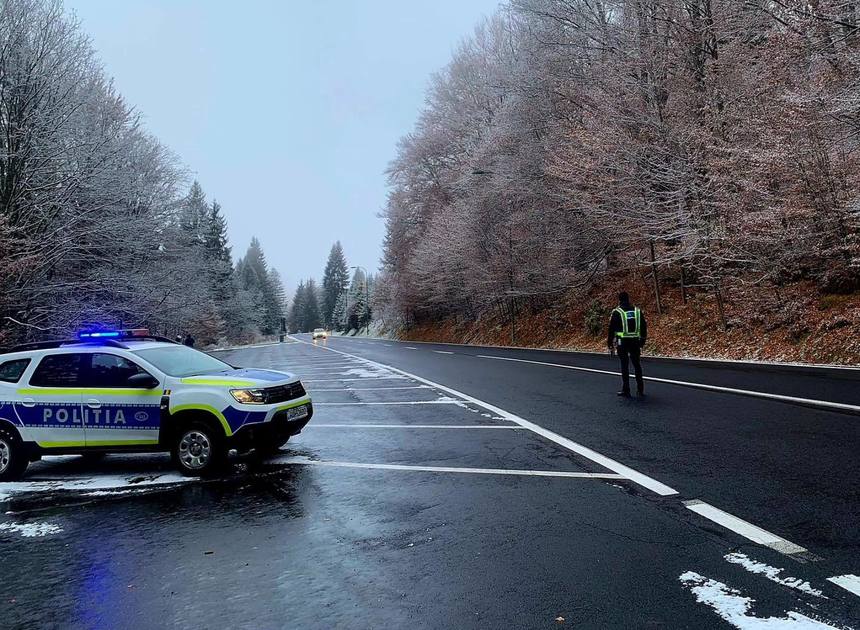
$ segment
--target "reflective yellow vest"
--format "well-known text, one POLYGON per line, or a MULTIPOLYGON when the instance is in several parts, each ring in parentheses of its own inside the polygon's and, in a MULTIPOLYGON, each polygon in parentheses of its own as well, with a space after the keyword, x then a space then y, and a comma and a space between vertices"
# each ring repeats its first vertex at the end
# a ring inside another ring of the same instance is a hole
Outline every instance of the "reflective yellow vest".
POLYGON ((622 331, 616 332, 616 337, 621 338, 640 338, 641 334, 641 313, 639 307, 634 307, 634 309, 626 311, 619 306, 612 312, 617 312, 621 318, 622 326, 622 331))

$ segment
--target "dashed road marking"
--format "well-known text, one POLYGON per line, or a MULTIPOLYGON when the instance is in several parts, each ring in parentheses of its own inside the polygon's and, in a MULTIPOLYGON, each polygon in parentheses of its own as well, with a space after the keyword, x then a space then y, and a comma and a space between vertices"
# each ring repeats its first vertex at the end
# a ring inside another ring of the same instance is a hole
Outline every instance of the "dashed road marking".
POLYGON ((454 353, 455 352, 448 351, 444 351, 434 350, 433 352, 435 353, 449 355, 453 355, 454 353))
POLYGON ((396 424, 316 424, 312 423, 307 426, 305 430, 315 428, 373 428, 386 429, 390 428, 405 429, 461 429, 524 430, 524 428, 519 426, 501 425, 418 425, 396 424))
POLYGON ((320 406, 345 406, 382 405, 429 405, 452 404, 462 404, 461 401, 455 400, 431 400, 429 401, 396 401, 374 402, 356 402, 352 401, 346 402, 325 402, 313 403, 315 407, 320 406))
POLYGON ((827 580, 860 597, 860 576, 849 574, 827 578, 827 580))
POLYGON ((682 502, 686 507, 696 513, 752 541, 770 548, 789 556, 807 553, 807 549, 724 511, 700 500, 691 500, 682 502))
POLYGON ((408 380, 408 377, 396 375, 394 376, 375 376, 371 377, 349 378, 321 379, 302 379, 302 383, 309 382, 343 382, 356 381, 379 380, 408 380))
POLYGON ((345 392, 378 391, 401 390, 428 389, 433 389, 429 386, 425 385, 416 385, 412 386, 377 387, 361 388, 350 387, 342 388, 314 388, 312 392, 345 392))

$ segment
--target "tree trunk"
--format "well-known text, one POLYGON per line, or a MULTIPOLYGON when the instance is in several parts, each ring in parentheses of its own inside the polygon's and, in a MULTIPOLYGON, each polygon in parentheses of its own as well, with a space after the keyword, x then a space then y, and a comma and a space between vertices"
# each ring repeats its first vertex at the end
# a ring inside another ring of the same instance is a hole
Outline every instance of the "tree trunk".
POLYGON ((683 260, 680 266, 680 282, 682 298, 682 303, 686 305, 687 301, 686 284, 685 272, 684 267, 683 260))
POLYGON ((717 303, 718 309, 719 314, 723 330, 728 330, 728 325, 725 313, 724 302, 719 281, 717 281, 714 286, 714 291, 717 303))
POLYGON ((652 276, 656 301, 657 314, 662 314, 662 302, 657 267, 655 261, 655 250, 654 241, 650 239, 649 244, 652 276))

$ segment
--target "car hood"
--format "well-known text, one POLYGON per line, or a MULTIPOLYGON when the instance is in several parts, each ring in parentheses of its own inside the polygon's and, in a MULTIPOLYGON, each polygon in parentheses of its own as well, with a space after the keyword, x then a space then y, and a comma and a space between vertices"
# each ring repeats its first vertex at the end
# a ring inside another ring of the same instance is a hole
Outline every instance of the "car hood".
POLYGON ((238 369, 181 378, 181 383, 191 385, 195 384, 213 386, 222 386, 230 388, 259 388, 277 386, 293 382, 297 379, 294 374, 280 371, 250 368, 240 368, 238 369))

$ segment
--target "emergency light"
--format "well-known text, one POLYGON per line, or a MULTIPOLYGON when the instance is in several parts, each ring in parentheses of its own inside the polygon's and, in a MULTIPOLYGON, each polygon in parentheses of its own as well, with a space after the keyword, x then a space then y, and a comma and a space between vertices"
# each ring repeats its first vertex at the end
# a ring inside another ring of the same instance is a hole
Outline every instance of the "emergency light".
POLYGON ((79 331, 77 335, 80 340, 112 339, 134 337, 149 336, 149 329, 140 328, 138 329, 116 330, 101 330, 79 331))

